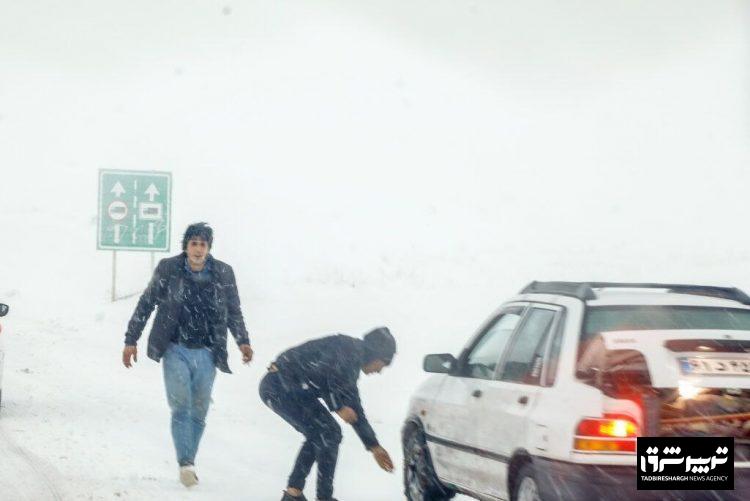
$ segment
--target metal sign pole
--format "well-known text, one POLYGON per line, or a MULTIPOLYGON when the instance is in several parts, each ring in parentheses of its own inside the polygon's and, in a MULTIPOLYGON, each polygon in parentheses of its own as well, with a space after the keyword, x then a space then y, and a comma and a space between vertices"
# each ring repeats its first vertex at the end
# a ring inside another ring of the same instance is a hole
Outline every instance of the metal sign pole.
POLYGON ((150 270, 152 273, 155 267, 155 253, 153 252, 150 253, 151 257, 151 262, 150 270))
POLYGON ((116 261, 117 251, 113 249, 112 256, 112 280, 111 299, 112 303, 116 301, 116 261))

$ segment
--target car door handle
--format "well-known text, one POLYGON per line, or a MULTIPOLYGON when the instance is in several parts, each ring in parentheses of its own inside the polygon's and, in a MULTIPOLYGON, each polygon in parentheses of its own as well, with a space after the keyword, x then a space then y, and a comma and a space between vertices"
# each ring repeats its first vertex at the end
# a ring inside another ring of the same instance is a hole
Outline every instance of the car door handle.
POLYGON ((474 391, 473 390, 472 395, 473 397, 478 398, 482 396, 482 391, 478 389, 474 391))
POLYGON ((528 402, 528 396, 525 396, 525 395, 518 398, 518 403, 522 405, 526 405, 528 402))

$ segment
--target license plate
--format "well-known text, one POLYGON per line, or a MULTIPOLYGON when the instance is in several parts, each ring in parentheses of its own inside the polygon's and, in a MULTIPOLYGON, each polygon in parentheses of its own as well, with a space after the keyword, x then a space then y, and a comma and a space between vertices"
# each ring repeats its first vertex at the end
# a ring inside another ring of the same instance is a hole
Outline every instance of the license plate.
POLYGON ((680 365, 683 373, 695 375, 746 375, 750 376, 750 359, 712 359, 692 357, 680 358, 680 365))

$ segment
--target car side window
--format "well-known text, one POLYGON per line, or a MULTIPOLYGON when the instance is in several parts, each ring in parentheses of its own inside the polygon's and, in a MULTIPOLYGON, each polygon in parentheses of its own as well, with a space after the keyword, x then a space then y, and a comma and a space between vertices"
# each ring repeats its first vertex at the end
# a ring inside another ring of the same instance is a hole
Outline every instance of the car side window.
POLYGON ((513 332, 521 317, 522 309, 518 308, 504 313, 499 316, 474 346, 468 355, 464 366, 463 375, 467 377, 482 379, 493 379, 498 362, 513 332))
POLYGON ((565 323, 565 315, 564 311, 557 323, 552 339, 549 353, 544 386, 553 386, 555 382, 562 343, 565 323))
POLYGON ((515 337, 512 345, 509 349, 503 367, 500 379, 505 381, 529 384, 539 384, 547 336, 556 314, 555 310, 539 308, 532 308, 527 315, 525 321, 515 337))

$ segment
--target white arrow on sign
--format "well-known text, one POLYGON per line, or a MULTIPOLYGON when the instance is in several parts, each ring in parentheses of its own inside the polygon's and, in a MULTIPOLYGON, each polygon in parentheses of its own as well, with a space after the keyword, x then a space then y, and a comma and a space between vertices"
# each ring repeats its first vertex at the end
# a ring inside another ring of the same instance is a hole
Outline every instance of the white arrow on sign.
POLYGON ((114 186, 111 191, 112 194, 113 192, 117 198, 121 197, 126 191, 123 187, 121 183, 118 181, 114 186))
POLYGON ((145 192, 149 197, 149 202, 153 202, 156 195, 157 197, 160 193, 152 182, 148 187, 145 192))
POLYGON ((115 244, 119 244, 120 242, 120 226, 121 225, 118 224, 114 225, 114 242, 115 244))
POLYGON ((154 223, 149 223, 148 230, 148 243, 149 245, 153 245, 154 241, 154 223))

